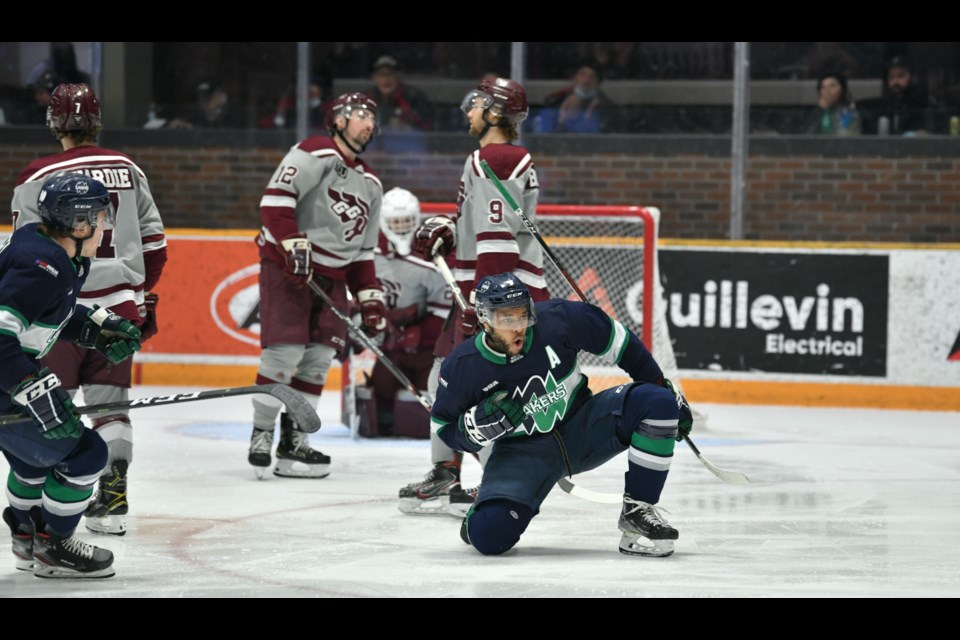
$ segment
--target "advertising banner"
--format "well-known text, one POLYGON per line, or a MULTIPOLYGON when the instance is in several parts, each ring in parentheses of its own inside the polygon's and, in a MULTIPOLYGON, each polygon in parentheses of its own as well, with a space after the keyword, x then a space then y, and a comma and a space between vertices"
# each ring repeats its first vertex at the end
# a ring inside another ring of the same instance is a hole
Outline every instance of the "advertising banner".
POLYGON ((665 291, 669 329, 680 369, 884 377, 887 372, 887 319, 889 260, 887 255, 804 253, 777 251, 748 252, 740 251, 674 250, 660 252, 661 273, 665 291))

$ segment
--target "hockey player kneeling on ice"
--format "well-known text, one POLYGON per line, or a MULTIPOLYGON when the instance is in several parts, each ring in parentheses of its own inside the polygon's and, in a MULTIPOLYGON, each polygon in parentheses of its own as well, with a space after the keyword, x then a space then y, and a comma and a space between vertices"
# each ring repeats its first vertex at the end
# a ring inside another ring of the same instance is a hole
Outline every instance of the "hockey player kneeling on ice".
POLYGON ((41 222, 22 225, 0 248, 0 403, 0 414, 19 412, 33 419, 0 427, 0 447, 11 468, 6 482, 9 505, 3 512, 3 519, 10 528, 17 570, 32 570, 35 576, 47 578, 106 578, 114 575, 112 552, 81 541, 73 535, 108 459, 108 448, 100 434, 85 427, 59 377, 38 362, 58 340, 77 343, 80 347, 97 350, 115 364, 124 361, 140 349, 140 331, 129 321, 109 311, 75 304, 90 269, 90 261, 101 242, 105 225, 115 220, 110 194, 102 183, 79 173, 61 173, 43 182, 37 201, 41 222))
POLYGON ((492 446, 480 491, 462 526, 461 537, 484 555, 500 555, 514 546, 559 478, 594 469, 629 448, 623 503, 618 525, 622 535, 618 549, 627 555, 670 556, 679 532, 665 521, 657 506, 667 477, 676 440, 692 428, 691 412, 685 400, 662 375, 661 369, 637 336, 593 305, 557 299, 534 304, 525 285, 510 272, 481 279, 476 288, 476 312, 484 331, 473 340, 460 344, 443 363, 431 421, 440 438, 452 448, 473 452, 492 446), (576 360, 580 350, 593 353, 623 369, 634 382, 592 394, 576 360))

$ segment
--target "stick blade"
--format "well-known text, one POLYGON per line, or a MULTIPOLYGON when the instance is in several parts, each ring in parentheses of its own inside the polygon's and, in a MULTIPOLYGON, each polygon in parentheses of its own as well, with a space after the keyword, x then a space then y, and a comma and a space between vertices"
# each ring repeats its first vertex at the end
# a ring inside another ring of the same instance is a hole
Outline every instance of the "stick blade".
POLYGON ((705 467, 721 480, 729 484, 738 485, 745 485, 750 484, 750 480, 746 475, 741 473, 722 469, 716 466, 706 459, 701 455, 698 456, 705 467))
POLYGON ((285 405, 287 412, 303 432, 313 433, 319 430, 321 426, 321 421, 315 410, 303 397, 300 393, 286 385, 279 384, 265 385, 265 387, 264 392, 278 399, 285 405))
POLYGON ((623 500, 623 494, 603 493, 584 488, 576 485, 566 477, 561 477, 557 483, 561 489, 572 496, 588 501, 601 504, 621 504, 623 500))

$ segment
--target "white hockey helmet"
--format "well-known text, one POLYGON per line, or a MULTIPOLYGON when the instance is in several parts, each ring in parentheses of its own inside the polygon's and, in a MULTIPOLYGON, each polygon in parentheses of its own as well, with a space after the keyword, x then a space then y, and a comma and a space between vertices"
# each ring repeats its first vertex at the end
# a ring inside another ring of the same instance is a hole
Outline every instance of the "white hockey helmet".
POLYGON ((382 200, 380 222, 381 229, 387 238, 394 246, 400 256, 410 255, 414 232, 420 224, 420 204, 418 198, 408 190, 397 187, 385 193, 382 200))

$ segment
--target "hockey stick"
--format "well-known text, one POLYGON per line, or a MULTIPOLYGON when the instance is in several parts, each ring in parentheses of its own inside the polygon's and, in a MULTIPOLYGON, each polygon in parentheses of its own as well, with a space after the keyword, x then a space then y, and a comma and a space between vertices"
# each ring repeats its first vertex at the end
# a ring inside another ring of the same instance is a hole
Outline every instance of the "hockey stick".
POLYGON ((438 268, 441 274, 451 290, 454 298, 458 306, 462 312, 466 311, 468 305, 452 273, 443 256, 438 254, 434 258, 434 262, 438 268))
MULTIPOLYGON (((581 300, 588 303, 587 298, 565 268, 546 243, 535 224, 529 219, 510 194, 485 160, 481 160, 480 166, 514 212, 520 219, 530 233, 535 237, 554 266, 567 281, 581 300)), ((732 484, 749 484, 749 479, 743 474, 736 472, 724 470, 713 464, 703 456, 687 434, 681 434, 684 440, 706 468, 723 481, 732 484)), ((571 493, 562 483, 561 488, 571 493)))
MULTIPOLYGON (((83 415, 100 415, 123 409, 131 409, 252 394, 264 394, 273 396, 285 405, 288 413, 303 432, 312 433, 320 430, 321 422, 316 412, 300 393, 283 384, 264 384, 259 385, 140 398, 126 401, 76 407, 76 413, 83 415)), ((33 421, 32 417, 20 414, 0 416, 0 426, 5 425, 33 421)))
POLYGON ((336 307, 332 300, 314 280, 310 279, 308 283, 310 288, 331 310, 347 327, 357 340, 376 355, 376 356, 408 391, 416 397, 419 402, 429 413, 432 409, 432 399, 425 397, 396 365, 388 359, 374 341, 347 316, 336 307))

